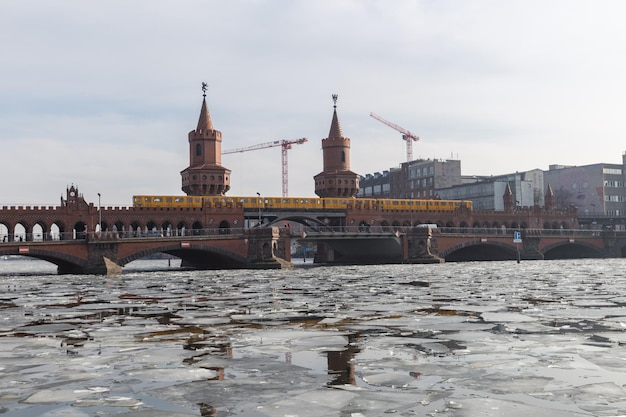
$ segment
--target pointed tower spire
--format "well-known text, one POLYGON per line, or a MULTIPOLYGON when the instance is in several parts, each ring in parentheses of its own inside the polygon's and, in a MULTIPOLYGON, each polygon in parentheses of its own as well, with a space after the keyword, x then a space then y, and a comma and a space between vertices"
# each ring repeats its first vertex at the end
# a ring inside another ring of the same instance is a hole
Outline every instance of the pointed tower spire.
POLYGON ((328 138, 322 139, 323 159, 323 171, 314 177, 315 185, 315 193, 321 197, 355 197, 359 190, 359 175, 350 170, 350 139, 343 136, 336 110, 338 94, 333 94, 332 97, 334 104, 333 109, 333 116, 330 130, 328 138))
POLYGON ((196 130, 197 132, 201 132, 210 131, 214 130, 213 124, 208 109, 206 102, 206 92, 203 96, 203 100, 200 114, 196 130))
POLYGON ((333 116, 329 133, 329 138, 342 138, 343 134, 338 118, 336 108, 337 108, 337 104, 338 94, 333 94, 332 96, 334 104, 333 108, 334 108, 333 116))
POLYGON ((551 211, 555 210, 555 199, 553 191, 549 183, 544 197, 544 206, 545 210, 551 211))
POLYGON ((507 181, 505 190, 503 194, 503 197, 504 211, 509 213, 514 211, 514 207, 513 194, 509 183, 507 181))

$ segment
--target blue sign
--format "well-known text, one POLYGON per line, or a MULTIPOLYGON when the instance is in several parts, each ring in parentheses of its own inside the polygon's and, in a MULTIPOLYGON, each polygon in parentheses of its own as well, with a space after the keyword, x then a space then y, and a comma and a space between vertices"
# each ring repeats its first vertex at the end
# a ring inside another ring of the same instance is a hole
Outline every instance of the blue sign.
POLYGON ((514 231, 514 237, 513 242, 516 243, 520 243, 522 242, 522 238, 521 233, 520 231, 514 231))

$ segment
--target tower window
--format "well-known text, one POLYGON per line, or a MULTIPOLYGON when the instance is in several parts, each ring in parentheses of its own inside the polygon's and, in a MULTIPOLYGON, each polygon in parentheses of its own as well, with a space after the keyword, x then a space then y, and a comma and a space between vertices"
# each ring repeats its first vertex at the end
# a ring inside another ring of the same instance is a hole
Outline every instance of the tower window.
POLYGON ((202 154, 202 148, 201 144, 196 144, 196 151, 195 149, 196 156, 201 156, 202 154))
POLYGON ((341 162, 345 163, 346 162, 345 151, 341 151, 341 153, 340 158, 341 162))

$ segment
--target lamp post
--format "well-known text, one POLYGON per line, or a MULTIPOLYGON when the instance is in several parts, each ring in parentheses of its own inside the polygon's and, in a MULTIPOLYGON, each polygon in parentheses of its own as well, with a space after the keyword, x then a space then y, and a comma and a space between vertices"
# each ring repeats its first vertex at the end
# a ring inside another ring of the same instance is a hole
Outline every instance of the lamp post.
POLYGON ((101 203, 101 194, 99 193, 97 193, 98 197, 98 231, 102 232, 102 222, 101 203))
POLYGON ((261 205, 262 203, 261 194, 258 192, 256 193, 259 198, 259 203, 258 201, 259 206, 258 211, 258 227, 261 227, 261 220, 262 222, 261 215, 261 205))
POLYGON ((517 262, 519 265, 521 258, 519 244, 522 240, 521 239, 521 209, 520 202, 516 200, 516 203, 518 207, 517 211, 518 213, 518 231, 514 232, 514 242, 516 246, 517 256, 517 262))

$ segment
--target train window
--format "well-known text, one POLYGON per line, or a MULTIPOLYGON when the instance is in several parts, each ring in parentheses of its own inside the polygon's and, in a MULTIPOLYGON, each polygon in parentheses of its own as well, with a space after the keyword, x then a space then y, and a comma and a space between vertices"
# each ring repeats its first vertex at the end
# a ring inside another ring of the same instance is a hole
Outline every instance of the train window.
POLYGON ((440 203, 441 206, 446 206, 447 204, 447 202, 443 201, 441 202, 440 203))
POLYGON ((391 203, 394 205, 399 205, 399 201, 395 200, 391 203))
POLYGON ((164 200, 168 203, 171 203, 172 202, 172 198, 170 197, 168 197, 164 200))
POLYGON ((202 199, 200 198, 196 198, 195 201, 197 203, 201 203, 202 201, 202 199))
POLYGON ((283 199, 282 203, 285 204, 290 204, 291 202, 291 200, 289 199, 283 199))
POLYGON ((340 204, 342 204, 342 205, 347 203, 346 200, 340 200, 340 204))
POLYGON ((191 198, 187 198, 187 203, 191 203, 193 199, 191 198))
POLYGON ((174 202, 179 203, 184 201, 185 200, 181 197, 178 197, 174 199, 174 202))
POLYGON ((155 197, 154 196, 153 201, 157 203, 163 202, 162 201, 161 197, 155 197))

